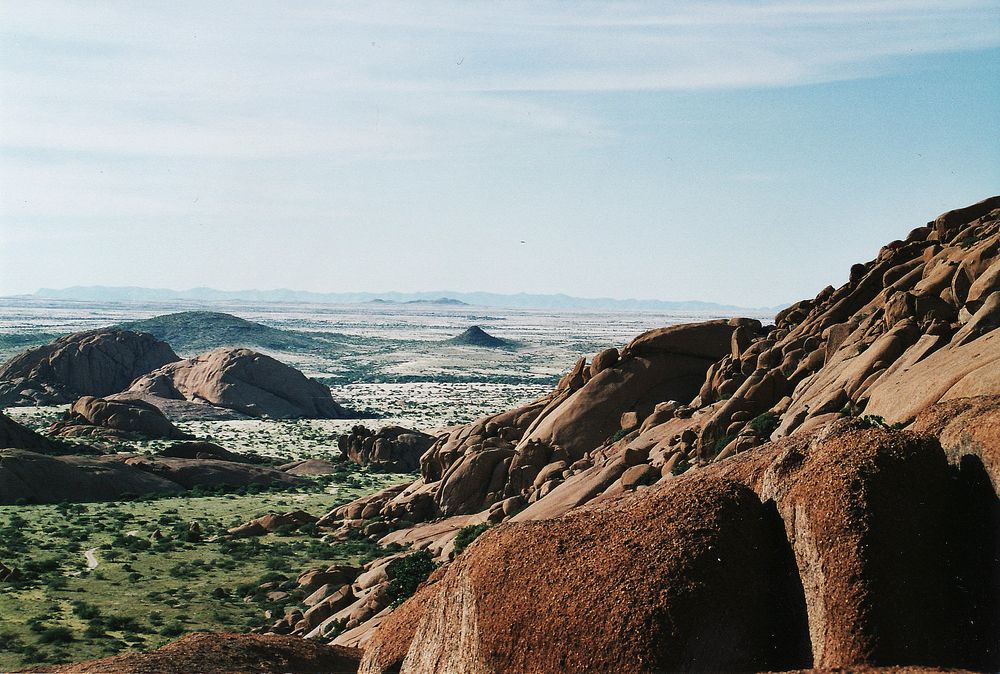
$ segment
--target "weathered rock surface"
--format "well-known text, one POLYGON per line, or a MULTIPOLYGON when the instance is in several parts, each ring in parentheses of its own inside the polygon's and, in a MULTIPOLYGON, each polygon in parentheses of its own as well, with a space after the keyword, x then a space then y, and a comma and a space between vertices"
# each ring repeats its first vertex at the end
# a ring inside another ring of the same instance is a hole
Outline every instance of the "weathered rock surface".
POLYGON ((353 428, 349 434, 341 435, 338 439, 338 445, 343 456, 358 465, 391 472, 412 472, 419 468, 420 458, 435 441, 435 436, 397 426, 385 427, 376 432, 362 425, 353 428))
POLYGON ((0 448, 24 449, 43 454, 65 454, 74 453, 74 447, 64 443, 54 441, 16 422, 5 414, 0 411, 0 448))
MULTIPOLYGON (((989 578, 996 568, 995 532, 985 545, 966 528, 954 526, 969 514, 944 453, 934 436, 872 428, 849 419, 823 432, 792 438, 671 481, 651 490, 592 503, 559 519, 506 525, 486 533, 448 569, 440 581, 424 586, 401 617, 384 619, 369 641, 362 672, 499 671, 751 671, 911 662, 933 665, 996 668, 995 632, 958 616, 984 617, 997 606, 989 578), (975 605, 969 608, 969 580, 977 580, 975 605)), ((996 492, 981 503, 996 505, 996 492)))
POLYGON ((278 674, 289 672, 297 674, 348 674, 356 671, 360 652, 354 649, 326 645, 315 641, 271 634, 194 633, 150 653, 131 653, 87 662, 36 668, 31 671, 59 672, 63 674, 188 674, 195 672, 206 674, 278 674))
POLYGON ((65 501, 103 501, 118 500, 125 495, 172 494, 183 491, 183 487, 177 483, 104 457, 49 456, 21 450, 0 449, 0 504, 8 505, 20 502, 31 503, 55 503, 65 501))
POLYGON ((69 404, 81 396, 106 396, 126 389, 134 379, 166 364, 179 359, 169 345, 150 335, 123 330, 102 329, 93 331, 70 334, 16 356, 0 367, 0 406, 69 404))
POLYGON ((89 396, 84 396, 74 402, 62 420, 53 425, 49 432, 53 435, 64 437, 91 437, 114 438, 138 436, 148 438, 181 440, 192 438, 189 434, 182 431, 169 421, 158 408, 151 404, 136 400, 111 400, 89 396))
POLYGON ((190 459, 133 455, 81 456, 50 456, 22 450, 4 449, 0 451, 0 504, 104 501, 140 496, 174 494, 198 487, 236 487, 254 485, 299 485, 302 479, 273 468, 213 459, 190 459))
POLYGON ((128 389, 129 393, 145 394, 170 400, 185 400, 231 409, 246 415, 279 418, 346 418, 349 412, 333 401, 329 388, 307 377, 297 370, 270 357, 247 349, 219 349, 197 357, 169 364, 137 379, 128 389))

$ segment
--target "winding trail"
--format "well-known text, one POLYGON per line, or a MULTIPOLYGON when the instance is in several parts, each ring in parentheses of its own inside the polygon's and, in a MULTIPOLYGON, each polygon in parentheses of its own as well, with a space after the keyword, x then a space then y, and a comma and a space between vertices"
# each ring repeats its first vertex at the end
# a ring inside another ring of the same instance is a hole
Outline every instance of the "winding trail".
POLYGON ((83 552, 87 562, 88 569, 95 569, 99 566, 99 561, 95 554, 97 548, 92 548, 83 552))

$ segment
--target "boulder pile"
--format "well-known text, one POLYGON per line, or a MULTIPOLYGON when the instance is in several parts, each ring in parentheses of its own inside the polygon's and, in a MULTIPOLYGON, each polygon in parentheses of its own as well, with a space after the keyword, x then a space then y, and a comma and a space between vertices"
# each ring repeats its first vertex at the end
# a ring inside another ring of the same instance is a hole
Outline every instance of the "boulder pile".
POLYGON ((338 446, 344 457, 358 465, 388 472, 413 472, 419 468, 421 455, 436 441, 434 436, 396 426, 385 427, 376 432, 362 425, 357 425, 347 434, 341 435, 338 439, 338 446))
POLYGON ((779 312, 772 326, 745 318, 662 328, 578 362, 551 393, 521 408, 479 420, 441 436, 421 458, 421 479, 342 506, 318 521, 344 538, 360 531, 387 543, 428 549, 444 567, 394 613, 388 609, 333 641, 366 648, 362 672, 772 670, 913 664, 994 669, 1000 667, 1000 544, 997 488, 1000 470, 1000 196, 942 216, 883 248, 873 261, 853 266, 848 282, 779 312), (496 524, 458 556, 453 539, 463 525, 496 524))

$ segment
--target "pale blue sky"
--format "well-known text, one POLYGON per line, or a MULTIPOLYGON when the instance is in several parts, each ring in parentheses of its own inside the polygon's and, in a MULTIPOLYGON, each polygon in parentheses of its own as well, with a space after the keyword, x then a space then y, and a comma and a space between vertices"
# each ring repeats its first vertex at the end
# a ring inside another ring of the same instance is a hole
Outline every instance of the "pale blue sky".
POLYGON ((225 289, 286 287, 313 291, 466 290, 701 300, 756 306, 784 303, 846 280, 848 267, 941 212, 1000 191, 1000 1, 883 0, 874 2, 432 3, 284 3, 150 2, 94 3, 0 2, 0 295, 73 285, 209 286, 225 289))

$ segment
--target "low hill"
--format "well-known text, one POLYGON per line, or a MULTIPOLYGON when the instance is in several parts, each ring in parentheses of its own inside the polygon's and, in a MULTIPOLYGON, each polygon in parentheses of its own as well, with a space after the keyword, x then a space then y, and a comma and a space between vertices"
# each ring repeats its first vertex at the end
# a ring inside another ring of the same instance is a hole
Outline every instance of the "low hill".
POLYGON ((470 346, 489 348, 508 348, 514 346, 514 342, 496 337, 488 333, 479 326, 472 326, 453 338, 446 340, 445 344, 451 345, 470 346))
POLYGON ((326 351, 340 343, 340 336, 326 333, 313 333, 279 329, 226 313, 206 311, 186 311, 125 323, 120 326, 127 329, 151 334, 170 344, 181 353, 197 353, 222 347, 250 347, 278 351, 312 351, 321 349, 326 351))

